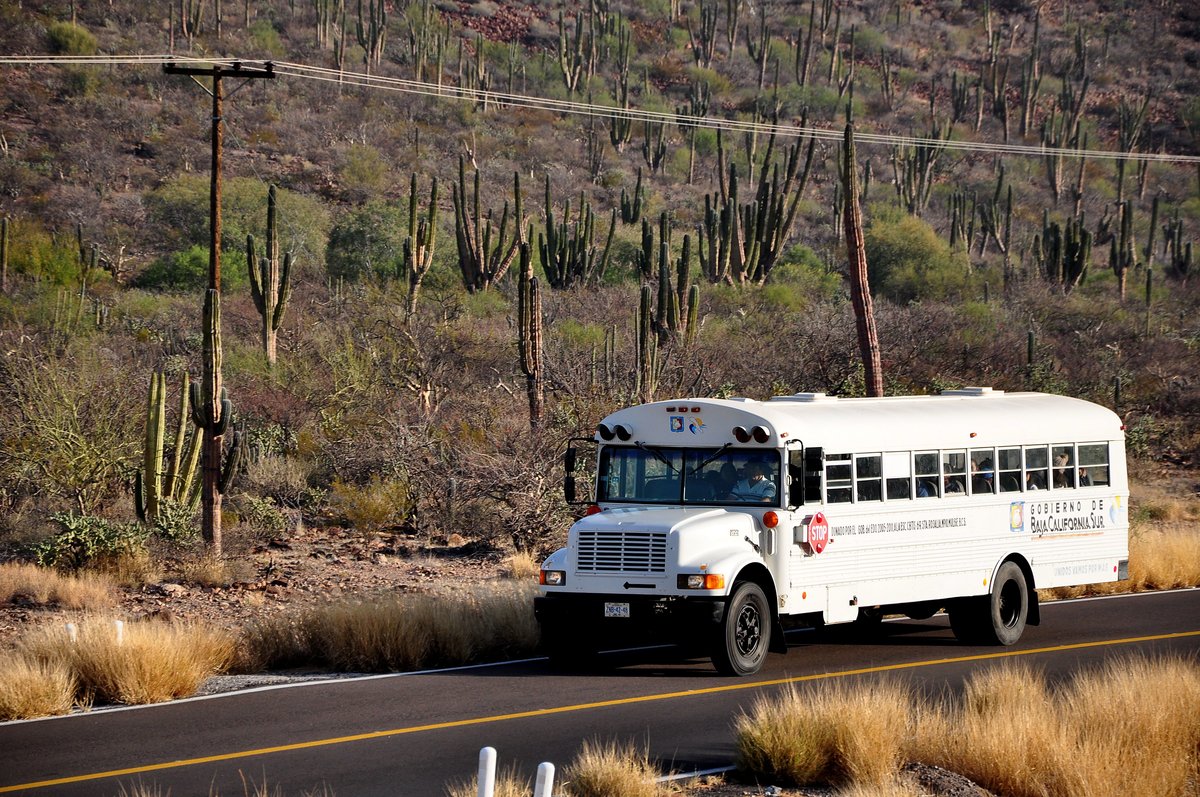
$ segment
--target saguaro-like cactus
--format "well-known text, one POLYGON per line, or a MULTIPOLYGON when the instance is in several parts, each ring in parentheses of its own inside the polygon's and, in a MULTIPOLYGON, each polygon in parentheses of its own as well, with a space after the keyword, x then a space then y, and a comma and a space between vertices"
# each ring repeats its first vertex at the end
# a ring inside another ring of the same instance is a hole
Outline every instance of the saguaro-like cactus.
POLYGON ((407 235, 402 247, 402 271, 408 285, 406 320, 415 314, 418 296, 423 280, 432 266, 436 242, 436 225, 438 186, 437 177, 432 178, 429 201, 425 215, 419 217, 417 191, 417 176, 415 172, 411 175, 408 227, 407 235))
POLYGON ((9 217, 4 217, 0 222, 0 293, 6 293, 8 288, 8 253, 9 231, 9 217))
POLYGON ((197 431, 190 434, 191 418, 188 410, 189 398, 189 377, 185 371, 181 376, 179 414, 170 464, 164 464, 167 378, 165 373, 155 372, 151 377, 148 399, 143 457, 143 467, 136 472, 134 493, 136 514, 144 522, 153 523, 157 521, 165 499, 179 505, 185 505, 194 510, 200 499, 199 483, 196 478, 200 457, 201 434, 197 431))
POLYGON ((206 518, 211 518, 211 529, 207 520, 204 529, 206 542, 215 556, 220 556, 222 548, 220 517, 221 500, 239 463, 241 448, 241 436, 235 431, 227 452, 224 445, 224 436, 232 422, 232 406, 221 384, 220 293, 213 287, 206 291, 203 315, 203 342, 202 346, 203 378, 190 386, 191 411, 193 423, 204 433, 203 475, 201 497, 206 518))
POLYGON ((290 293, 291 254, 287 253, 280 264, 276 219, 277 206, 275 186, 270 186, 268 193, 268 207, 266 253, 261 257, 257 254, 255 240, 252 235, 247 235, 247 260, 252 300, 262 320, 262 341, 267 363, 273 366, 277 359, 277 335, 290 293))
POLYGON ((581 193, 576 217, 572 221, 570 202, 565 203, 561 222, 555 219, 549 179, 547 175, 545 192, 546 230, 538 235, 539 256, 549 284, 554 289, 567 289, 579 285, 593 284, 601 279, 606 270, 617 221, 617 210, 612 211, 608 235, 602 252, 595 246, 595 214, 581 193))
POLYGON ((652 328, 652 292, 649 285, 642 285, 636 320, 637 354, 637 365, 635 391, 643 404, 652 402, 657 385, 658 376, 660 371, 658 357, 658 342, 652 328))
POLYGON ((521 243, 519 255, 518 322, 520 361, 521 368, 526 377, 531 429, 535 431, 540 427, 544 412, 544 377, 542 357, 543 324, 542 307, 538 281, 533 275, 532 259, 529 244, 521 243))
POLYGON ((1119 222, 1118 231, 1111 241, 1109 262, 1117 281, 1118 295, 1121 300, 1125 299, 1127 277, 1128 271, 1136 262, 1134 241, 1132 227, 1132 204, 1130 200, 1118 201, 1119 222))
POLYGON ((466 194, 464 158, 459 156, 459 181, 453 187, 452 196, 455 213, 455 228, 460 268, 466 289, 471 293, 487 290, 502 277, 518 253, 519 245, 524 242, 522 206, 519 173, 514 172, 514 198, 513 227, 510 240, 508 231, 509 203, 505 202, 499 225, 494 225, 490 217, 485 219, 481 211, 480 192, 480 172, 475 170, 473 196, 469 201, 466 194))
POLYGON ((1057 222, 1050 222, 1048 211, 1043 211, 1043 231, 1033 239, 1033 255, 1042 273, 1049 282, 1061 287, 1064 293, 1068 293, 1085 279, 1091 257, 1092 233, 1085 228, 1082 216, 1069 220, 1064 228, 1057 222))

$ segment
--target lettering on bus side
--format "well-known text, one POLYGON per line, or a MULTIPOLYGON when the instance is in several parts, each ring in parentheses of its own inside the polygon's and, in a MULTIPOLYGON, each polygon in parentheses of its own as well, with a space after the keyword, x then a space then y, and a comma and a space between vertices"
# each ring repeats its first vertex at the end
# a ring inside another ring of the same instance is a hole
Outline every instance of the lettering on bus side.
POLYGON ((1097 533, 1112 526, 1108 503, 1104 498, 1091 499, 1012 502, 1010 506, 1010 525, 1013 532, 1028 531, 1039 538, 1048 534, 1063 533, 1097 533))

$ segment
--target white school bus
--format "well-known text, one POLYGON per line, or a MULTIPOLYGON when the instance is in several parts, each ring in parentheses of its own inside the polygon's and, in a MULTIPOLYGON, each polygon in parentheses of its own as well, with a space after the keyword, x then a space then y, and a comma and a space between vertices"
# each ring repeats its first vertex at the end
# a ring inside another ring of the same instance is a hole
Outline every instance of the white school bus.
MULTIPOLYGON (((567 545, 543 561, 535 609, 547 651, 555 661, 579 663, 605 644, 649 638, 707 651, 720 672, 742 676, 759 670, 769 650, 783 652, 782 619, 821 624, 878 622, 886 613, 926 619, 944 607, 956 637, 967 643, 1011 645, 1040 617, 1035 589, 1125 579, 1128 571, 1128 494, 1123 425, 1114 412, 1087 401, 1052 395, 970 388, 929 396, 844 399, 808 392, 766 400, 688 398, 627 408, 608 416, 596 427, 594 502, 570 530, 567 545)), ((576 451, 567 450, 567 493, 573 499, 576 451)))

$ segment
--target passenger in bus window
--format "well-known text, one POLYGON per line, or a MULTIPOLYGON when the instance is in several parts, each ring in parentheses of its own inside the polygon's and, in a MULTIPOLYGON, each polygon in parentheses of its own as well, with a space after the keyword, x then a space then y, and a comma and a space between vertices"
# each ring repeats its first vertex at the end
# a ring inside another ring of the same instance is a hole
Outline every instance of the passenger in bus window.
POLYGON ((776 486, 772 481, 766 478, 766 468, 762 462, 751 460, 745 467, 746 477, 735 485, 730 494, 731 498, 741 500, 769 501, 775 498, 776 492, 776 486))
POLYGON ((1069 467, 1070 463, 1070 454, 1065 451, 1060 451, 1055 454, 1054 461, 1053 483, 1055 488, 1067 488, 1074 487, 1073 478, 1074 474, 1069 467))
POLYGON ((1078 485, 1081 487, 1091 486, 1092 482, 1086 467, 1082 467, 1078 469, 1078 485))
POLYGON ((979 462, 972 461, 972 492, 975 494, 995 492, 993 462, 989 457, 979 462))
POLYGON ((1043 477, 1040 472, 1032 471, 1028 471, 1026 474, 1026 491, 1045 489, 1044 475, 1043 477))

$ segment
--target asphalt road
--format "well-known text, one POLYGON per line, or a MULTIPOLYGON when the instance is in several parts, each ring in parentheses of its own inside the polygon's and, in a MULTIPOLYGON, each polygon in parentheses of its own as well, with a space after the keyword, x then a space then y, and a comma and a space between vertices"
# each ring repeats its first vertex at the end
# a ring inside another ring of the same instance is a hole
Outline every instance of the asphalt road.
POLYGON ((450 671, 344 680, 237 693, 133 709, 111 710, 36 721, 0 724, 0 793, 43 795, 115 795, 143 790, 180 797, 192 795, 246 795, 248 781, 292 797, 324 788, 340 797, 434 797, 451 781, 467 780, 474 772, 481 746, 497 747, 501 766, 515 765, 530 776, 540 761, 568 764, 584 739, 631 740, 675 772, 729 766, 733 757, 732 719, 760 695, 775 693, 790 682, 819 684, 833 678, 903 677, 929 690, 956 689, 971 671, 1014 657, 1035 665, 1053 678, 1112 657, 1135 653, 1200 653, 1200 589, 1048 604, 1043 607, 1042 626, 1028 628, 1021 642, 1012 648, 969 647, 955 642, 944 617, 885 624, 883 636, 867 641, 811 632, 789 633, 789 654, 769 656, 766 668, 750 680, 717 677, 707 660, 687 660, 665 649, 607 655, 612 668, 581 675, 556 674, 541 660, 450 671))

